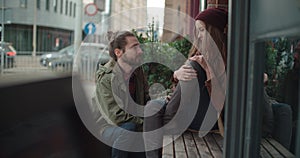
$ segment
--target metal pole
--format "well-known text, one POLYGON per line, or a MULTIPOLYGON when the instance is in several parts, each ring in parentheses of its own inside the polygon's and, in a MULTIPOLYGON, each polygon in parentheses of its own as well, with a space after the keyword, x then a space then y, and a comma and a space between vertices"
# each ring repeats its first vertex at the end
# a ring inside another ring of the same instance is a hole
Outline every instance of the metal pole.
MULTIPOLYGON (((225 133, 223 154, 223 158, 230 158, 232 157, 237 158, 241 157, 246 158, 259 157, 259 136, 257 127, 255 123, 259 124, 259 117, 253 117, 259 115, 260 110, 257 106, 262 93, 258 90, 260 85, 254 88, 255 83, 261 83, 257 81, 263 78, 259 77, 259 72, 262 75, 260 64, 260 56, 256 56, 254 49, 251 46, 251 52, 249 52, 249 32, 250 0, 238 1, 229 0, 229 13, 228 42, 227 77, 228 75, 227 87, 228 93, 226 93, 225 116, 225 133)), ((258 48, 262 48, 257 46, 256 46, 258 48)))
POLYGON ((1 33, 2 31, 1 36, 1 42, 4 42, 4 24, 5 20, 4 17, 5 19, 4 14, 5 9, 4 6, 4 0, 2 0, 2 19, 1 24, 2 28, 1 33))
POLYGON ((82 15, 83 13, 82 8, 83 10, 83 5, 82 0, 77 0, 76 13, 76 17, 74 33, 74 46, 75 52, 77 52, 79 48, 82 38, 82 15))
MULTIPOLYGON (((1 48, 3 47, 4 43, 4 10, 5 12, 4 7, 4 0, 2 0, 2 13, 1 17, 2 15, 1 20, 2 18, 1 23, 1 28, 2 26, 1 31, 1 43, 2 47, 1 48)), ((0 72, 1 70, 0 74, 2 75, 3 74, 4 64, 4 49, 2 49, 0 50, 1 52, 1 65, 0 72)))
MULTIPOLYGON (((300 155, 300 150, 299 152, 300 144, 300 131, 299 129, 300 125, 300 121, 296 121, 298 122, 297 125, 296 141, 295 145, 296 143, 295 149, 296 153, 296 157, 299 157, 300 155)), ((300 103, 300 92, 299 94, 300 88, 300 80, 298 80, 298 100, 297 100, 298 102, 297 107, 299 107, 300 103)), ((300 110, 298 110, 298 118, 300 115, 300 110)), ((298 77, 300 73, 298 69, 298 71, 297 75, 298 73, 298 77)))
POLYGON ((34 0, 34 7, 33 5, 34 10, 34 14, 33 19, 34 17, 33 22, 33 44, 32 42, 33 50, 32 55, 33 57, 36 56, 36 43, 37 29, 36 23, 37 19, 37 0, 34 0))

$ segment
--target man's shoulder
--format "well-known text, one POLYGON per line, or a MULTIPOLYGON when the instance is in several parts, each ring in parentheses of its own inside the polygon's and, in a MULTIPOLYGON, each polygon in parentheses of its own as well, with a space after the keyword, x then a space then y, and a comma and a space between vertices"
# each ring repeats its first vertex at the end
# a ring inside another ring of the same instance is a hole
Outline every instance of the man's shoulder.
POLYGON ((101 80, 107 78, 105 79, 110 78, 111 78, 114 64, 116 64, 112 61, 109 61, 108 63, 104 65, 100 65, 98 70, 96 72, 96 80, 101 80))

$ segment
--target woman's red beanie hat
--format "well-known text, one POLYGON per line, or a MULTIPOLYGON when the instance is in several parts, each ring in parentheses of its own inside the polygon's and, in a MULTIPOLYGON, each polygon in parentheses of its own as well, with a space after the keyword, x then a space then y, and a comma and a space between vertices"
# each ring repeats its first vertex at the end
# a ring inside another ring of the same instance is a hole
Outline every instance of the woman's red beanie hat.
POLYGON ((195 18, 195 20, 200 20, 207 24, 211 25, 217 28, 222 32, 224 32, 224 30, 226 27, 228 23, 228 12, 226 10, 219 8, 209 8, 199 13, 195 18))

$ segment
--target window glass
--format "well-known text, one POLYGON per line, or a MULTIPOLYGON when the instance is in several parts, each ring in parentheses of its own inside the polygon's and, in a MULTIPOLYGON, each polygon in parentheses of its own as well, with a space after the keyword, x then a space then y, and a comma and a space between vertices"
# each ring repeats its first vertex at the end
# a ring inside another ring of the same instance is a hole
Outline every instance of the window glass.
POLYGON ((63 11, 63 0, 60 0, 61 4, 60 2, 60 12, 62 15, 63 11))
POLYGON ((38 3, 36 4, 37 6, 36 5, 37 9, 40 9, 40 2, 41 4, 40 0, 35 1, 38 3))
POLYGON ((57 0, 53 0, 54 13, 55 12, 57 12, 57 0))
MULTIPOLYGON (((287 149, 295 154, 296 140, 297 135, 296 131, 299 120, 298 112, 299 110, 299 83, 300 79, 299 76, 300 72, 299 67, 300 43, 300 37, 298 38, 277 37, 265 41, 265 74, 264 79, 265 91, 268 96, 265 104, 269 105, 273 114, 273 123, 267 121, 267 120, 263 123, 264 127, 271 127, 269 128, 265 128, 265 131, 263 131, 263 136, 271 136, 287 149)), ((268 119, 272 114, 272 113, 267 116, 268 114, 265 110, 263 114, 263 119, 268 119)))
POLYGON ((26 8, 27 6, 27 0, 20 0, 20 7, 22 8, 26 8))
POLYGON ((47 11, 49 11, 50 5, 50 0, 46 0, 45 2, 46 2, 45 6, 46 5, 45 7, 47 11))
POLYGON ((65 3, 65 15, 68 15, 68 0, 66 0, 65 3))
POLYGON ((69 15, 72 16, 73 7, 72 9, 73 6, 73 3, 71 1, 70 3, 70 8, 69 15))
POLYGON ((77 16, 76 15, 76 3, 74 3, 73 12, 73 17, 77 16))

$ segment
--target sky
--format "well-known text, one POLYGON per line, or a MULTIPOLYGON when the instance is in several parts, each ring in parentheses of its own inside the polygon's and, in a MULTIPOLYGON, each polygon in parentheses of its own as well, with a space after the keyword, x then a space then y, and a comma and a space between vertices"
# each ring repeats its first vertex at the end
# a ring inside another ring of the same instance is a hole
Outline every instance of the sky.
POLYGON ((92 0, 83 0, 84 5, 85 4, 92 3, 94 1, 92 0))
MULTIPOLYGON (((152 19, 153 16, 155 21, 159 21, 159 27, 161 27, 162 28, 164 20, 164 10, 162 9, 151 9, 153 10, 148 9, 148 23, 151 23, 152 19)), ((164 8, 165 4, 165 0, 147 0, 147 7, 164 8)))
POLYGON ((163 8, 165 4, 165 0, 147 0, 147 6, 150 7, 159 7, 163 8))

